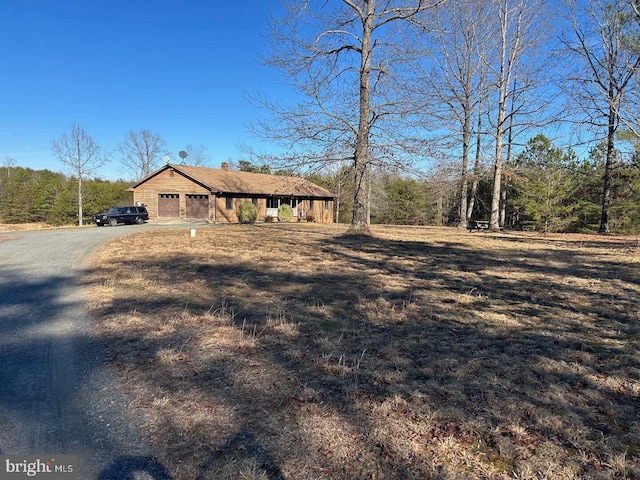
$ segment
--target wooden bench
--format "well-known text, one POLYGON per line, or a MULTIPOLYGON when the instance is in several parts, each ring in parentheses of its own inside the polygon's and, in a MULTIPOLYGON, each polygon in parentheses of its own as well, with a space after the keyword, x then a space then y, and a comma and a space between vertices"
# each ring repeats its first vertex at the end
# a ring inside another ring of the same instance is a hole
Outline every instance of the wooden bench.
POLYGON ((481 231, 490 229, 489 228, 489 221, 470 221, 468 226, 469 232, 471 232, 475 230, 481 231))

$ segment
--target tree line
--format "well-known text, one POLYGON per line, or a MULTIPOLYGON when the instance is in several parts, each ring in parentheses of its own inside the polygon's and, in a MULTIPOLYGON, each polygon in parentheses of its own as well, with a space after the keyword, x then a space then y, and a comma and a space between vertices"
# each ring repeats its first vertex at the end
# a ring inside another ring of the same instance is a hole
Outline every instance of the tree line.
MULTIPOLYGON (((16 166, 2 166, 0 170, 0 223, 18 224, 40 222, 58 226, 78 223, 78 178, 46 170, 37 170, 16 166)), ((128 190, 131 184, 123 181, 116 182, 91 179, 83 183, 83 221, 91 224, 94 214, 103 212, 111 206, 132 202, 132 193, 128 190)))
MULTIPOLYGON (((592 149, 586 158, 580 159, 573 151, 556 147, 551 140, 543 135, 537 135, 528 141, 525 149, 504 165, 504 199, 501 212, 501 223, 508 229, 548 232, 597 232, 599 228, 601 201, 601 180, 605 170, 607 150, 604 142, 592 149)), ((371 188, 367 214, 373 224, 460 226, 460 193, 456 161, 443 162, 426 175, 410 176, 401 171, 384 168, 373 169, 369 181, 371 188)), ((78 201, 77 178, 46 170, 36 170, 10 165, 0 167, 0 223, 24 223, 43 222, 53 225, 66 225, 78 223, 78 201)), ((640 153, 634 153, 627 161, 618 151, 612 175, 612 206, 609 217, 610 230, 621 233, 639 233, 640 226, 640 153)), ((88 179, 83 182, 83 221, 90 224, 93 216, 113 206, 132 202, 131 182, 88 179)), ((345 161, 338 169, 307 174, 307 179, 327 188, 336 195, 335 221, 350 224, 356 183, 354 171, 345 161)), ((487 168, 478 177, 466 180, 477 185, 472 217, 476 220, 490 219, 493 177, 487 168)), ((257 165, 247 160, 231 162, 231 168, 241 171, 294 176, 293 170, 274 170, 267 164, 257 165)))
MULTIPOLYGON (((595 233, 599 231, 601 215, 602 180, 606 166, 606 142, 592 149, 585 158, 580 158, 570 149, 564 150, 555 146, 551 140, 543 135, 537 135, 528 141, 524 150, 503 165, 504 194, 500 212, 501 224, 507 229, 570 233, 595 233)), ((369 212, 371 224, 429 225, 460 226, 460 193, 457 162, 443 162, 427 175, 411 176, 384 168, 373 169, 369 182, 371 186, 369 212)), ((620 233, 639 233, 640 227, 640 153, 635 153, 627 161, 618 151, 611 177, 611 196, 612 206, 609 213, 610 230, 620 233)), ((345 163, 331 174, 314 174, 308 178, 336 193, 336 221, 347 223, 351 221, 353 191, 356 187, 355 176, 349 164, 345 163)), ((472 215, 473 220, 490 220, 493 191, 493 174, 488 168, 475 177, 466 180, 477 185, 472 215)))

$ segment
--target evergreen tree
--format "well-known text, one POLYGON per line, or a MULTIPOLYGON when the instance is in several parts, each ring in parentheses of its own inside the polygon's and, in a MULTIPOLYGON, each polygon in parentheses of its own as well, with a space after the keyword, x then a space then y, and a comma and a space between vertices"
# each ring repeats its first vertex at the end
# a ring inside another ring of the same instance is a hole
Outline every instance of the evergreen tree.
POLYGON ((52 208, 49 215, 48 222, 49 224, 57 226, 74 224, 78 222, 77 218, 78 212, 77 205, 78 203, 76 186, 78 181, 72 178, 66 182, 64 187, 58 195, 52 208))
POLYGON ((32 202, 29 197, 29 184, 34 171, 30 169, 21 167, 12 168, 11 176, 7 178, 6 177, 3 190, 2 203, 0 206, 0 216, 3 223, 15 224, 20 223, 27 223, 29 219, 28 211, 32 202))
POLYGON ((520 226, 529 222, 533 224, 537 230, 548 232, 565 231, 574 220, 573 215, 573 206, 570 201, 575 187, 572 177, 570 167, 575 161, 575 155, 572 151, 564 152, 560 149, 553 146, 552 142, 543 135, 538 135, 529 141, 526 148, 515 160, 515 170, 522 179, 513 188, 516 197, 511 200, 512 208, 523 213, 520 226))
POLYGON ((569 232, 597 232, 601 218, 602 178, 604 174, 606 157, 606 144, 603 143, 591 150, 589 156, 575 164, 573 174, 575 187, 572 197, 568 200, 573 206, 574 215, 572 224, 568 228, 569 232))
POLYGON ((427 223, 426 212, 426 196, 424 188, 419 182, 414 179, 397 176, 388 175, 383 178, 383 184, 384 200, 377 203, 377 208, 373 209, 371 215, 372 219, 372 223, 383 224, 412 225, 423 225, 427 223))
POLYGON ((84 220, 91 223, 95 214, 101 213, 107 211, 110 207, 119 205, 130 204, 133 202, 132 193, 128 191, 130 184, 122 181, 112 182, 100 180, 94 180, 85 182, 84 187, 85 191, 84 196, 84 220))
POLYGON ((64 187, 66 180, 64 175, 46 170, 34 172, 30 189, 31 205, 28 222, 47 222, 50 212, 54 205, 57 197, 64 187))

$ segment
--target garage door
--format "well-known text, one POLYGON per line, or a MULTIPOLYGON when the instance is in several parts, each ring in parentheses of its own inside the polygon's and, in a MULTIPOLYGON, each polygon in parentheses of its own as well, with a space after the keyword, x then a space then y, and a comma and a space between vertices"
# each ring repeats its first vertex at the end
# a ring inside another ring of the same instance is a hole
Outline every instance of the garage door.
POLYGON ((180 217, 180 205, 179 194, 159 194, 158 203, 158 217, 180 217))
POLYGON ((186 214, 187 218, 209 219, 209 195, 198 195, 192 194, 186 196, 186 214))

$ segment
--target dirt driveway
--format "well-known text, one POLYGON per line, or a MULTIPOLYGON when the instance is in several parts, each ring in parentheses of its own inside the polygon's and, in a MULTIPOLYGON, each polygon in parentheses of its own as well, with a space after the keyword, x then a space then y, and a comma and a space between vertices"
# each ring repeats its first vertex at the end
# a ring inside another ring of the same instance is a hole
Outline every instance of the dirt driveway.
POLYGON ((169 479, 137 427, 138 419, 125 417, 127 399, 115 388, 115 380, 103 367, 99 345, 92 339, 86 306, 77 282, 82 273, 85 259, 98 247, 113 238, 136 232, 143 228, 167 228, 161 225, 74 228, 0 234, 0 425, 0 454, 70 454, 79 456, 79 479, 169 479))

